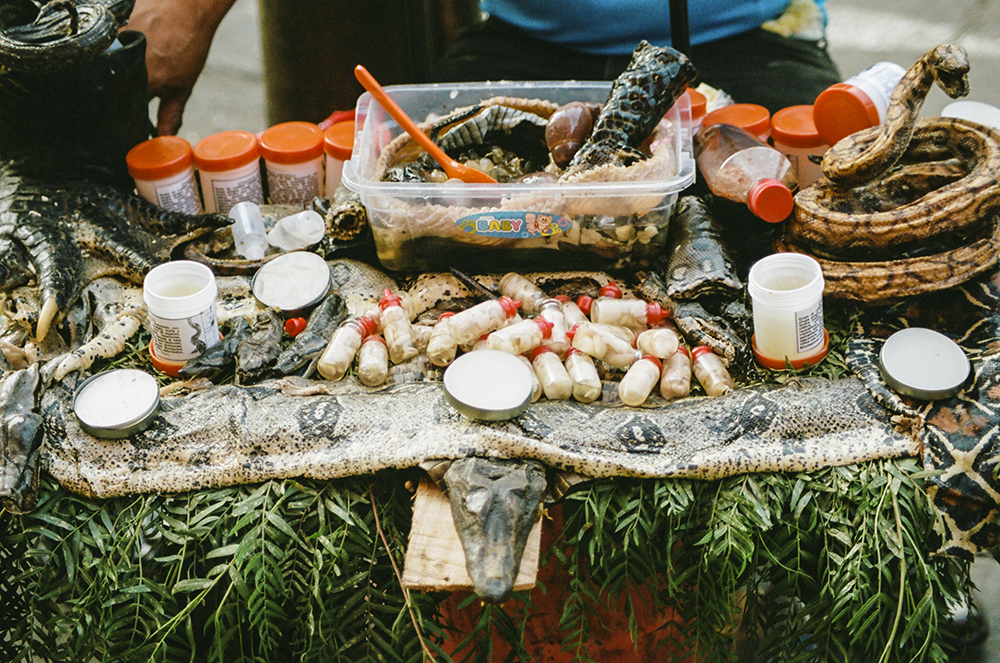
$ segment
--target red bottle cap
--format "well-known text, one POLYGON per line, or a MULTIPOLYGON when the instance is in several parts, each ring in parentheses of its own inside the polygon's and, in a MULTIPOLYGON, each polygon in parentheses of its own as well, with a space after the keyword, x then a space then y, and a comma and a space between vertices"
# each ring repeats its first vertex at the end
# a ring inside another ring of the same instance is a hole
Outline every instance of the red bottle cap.
POLYGON ((455 315, 455 313, 450 311, 446 311, 446 312, 441 313, 438 319, 439 323, 442 320, 446 319, 455 315))
POLYGON ((642 360, 647 360, 651 362, 655 365, 658 372, 662 370, 662 364, 659 358, 652 355, 643 355, 639 358, 642 360))
POLYGON ((587 295, 581 295, 577 300, 577 305, 585 315, 590 316, 591 305, 593 301, 593 298, 587 295))
POLYGON ((257 137, 248 131, 234 130, 221 132, 205 137, 196 144, 193 149, 193 157, 195 165, 201 170, 212 172, 219 172, 231 170, 243 167, 259 159, 259 150, 257 137))
POLYGON ((575 337, 578 331, 580 323, 576 323, 572 328, 567 331, 567 337, 571 342, 575 337))
POLYGON ((158 136, 142 142, 130 149, 126 156, 127 168, 132 177, 139 180, 152 181, 168 178, 177 174, 192 166, 194 161, 191 145, 186 139, 178 136, 158 136))
POLYGON ((553 323, 547 319, 542 317, 537 317, 532 319, 536 323, 540 329, 544 340, 550 338, 553 327, 553 323))
POLYGON ((658 302, 647 303, 647 324, 650 326, 657 326, 662 320, 670 315, 669 311, 662 309, 658 302))
POLYGON ((733 104, 719 108, 706 114, 701 125, 705 127, 715 124, 727 124, 739 127, 759 138, 767 136, 770 128, 770 112, 762 105, 742 103, 744 104, 733 104))
POLYGON ((306 319, 302 317, 293 317, 286 320, 284 326, 284 331, 293 338, 303 331, 307 325, 306 319))
POLYGON ((548 346, 546 345, 542 345, 535 348, 530 352, 529 357, 532 362, 536 359, 535 358, 541 354, 548 352, 550 353, 554 351, 548 346))
POLYGON ((323 133, 324 141, 323 145, 325 153, 333 158, 345 161, 351 159, 355 135, 355 121, 352 119, 348 121, 337 122, 326 128, 323 133))
POLYGON ((813 105, 813 119, 818 132, 827 144, 832 146, 845 137, 856 132, 880 124, 880 120, 877 108, 868 95, 859 88, 846 83, 838 83, 829 87, 818 95, 813 105))
POLYGON ((371 342, 379 342, 385 346, 386 342, 382 336, 378 334, 371 334, 362 339, 362 345, 371 342))
POLYGON ((708 346, 704 345, 700 345, 693 348, 690 352, 690 356, 692 360, 696 360, 703 355, 713 353, 712 349, 708 346))
POLYGON ((377 330, 377 323, 372 319, 366 316, 362 316, 355 319, 355 321, 359 326, 359 331, 361 334, 362 338, 375 333, 377 330))
POLYGON ((806 149, 824 146, 826 143, 817 130, 814 122, 812 105, 796 105, 781 109, 774 114, 771 119, 771 136, 775 144, 780 144, 788 147, 806 149))
POLYGON ((691 357, 691 354, 688 349, 684 346, 679 346, 677 352, 684 354, 690 361, 691 357))
POLYGON ((383 311, 390 306, 402 306, 402 301, 399 296, 391 293, 390 289, 384 289, 384 294, 378 304, 379 309, 383 311))
POLYGON ((748 207, 756 216, 770 223, 779 223, 790 215, 794 207, 794 198, 790 190, 779 180, 772 178, 764 178, 753 184, 748 193, 748 207))
POLYGON ((323 133, 316 124, 302 121, 291 121, 272 126, 263 132, 260 139, 260 152, 264 159, 278 164, 295 164, 310 161, 323 154, 323 133))
POLYGON ((565 303, 571 301, 571 299, 568 295, 562 294, 554 296, 556 297, 553 298, 557 300, 561 303, 565 303))
POLYGON ((571 346, 565 351, 564 355, 565 359, 572 355, 581 354, 585 354, 579 349, 571 346))
POLYGON ((622 292, 614 281, 612 281, 601 287, 598 292, 598 297, 608 297, 618 299, 622 298, 622 292))
POLYGON ((498 301, 504 311, 507 318, 513 317, 516 313, 518 308, 522 303, 518 300, 513 300, 509 297, 503 294, 498 301))

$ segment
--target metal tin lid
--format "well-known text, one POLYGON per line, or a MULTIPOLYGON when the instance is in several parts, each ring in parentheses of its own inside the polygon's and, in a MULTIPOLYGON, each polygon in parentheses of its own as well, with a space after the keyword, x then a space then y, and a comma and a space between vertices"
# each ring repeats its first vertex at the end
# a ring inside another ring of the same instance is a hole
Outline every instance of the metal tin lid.
POLYGON ((330 269, 324 258, 314 253, 306 251, 293 251, 280 256, 268 262, 257 271, 252 280, 252 291, 257 300, 265 306, 277 308, 287 314, 298 312, 317 304, 328 293, 331 283, 330 269))
POLYGON ((511 419, 523 413, 528 407, 532 393, 531 369, 514 355, 494 350, 480 350, 462 355, 452 362, 444 372, 443 383, 446 400, 461 413, 469 418, 490 421, 497 421, 511 419))
POLYGON ((895 333, 886 340, 880 352, 879 360, 881 372, 888 385, 897 392, 923 400, 934 400, 952 396, 960 390, 968 378, 971 370, 970 362, 958 344, 939 332, 923 328, 907 328, 895 333))
POLYGON ((159 388, 155 379, 145 372, 135 369, 117 369, 93 375, 85 380, 77 387, 73 400, 73 408, 83 430, 96 437, 109 438, 124 438, 144 430, 153 420, 159 408, 159 388))

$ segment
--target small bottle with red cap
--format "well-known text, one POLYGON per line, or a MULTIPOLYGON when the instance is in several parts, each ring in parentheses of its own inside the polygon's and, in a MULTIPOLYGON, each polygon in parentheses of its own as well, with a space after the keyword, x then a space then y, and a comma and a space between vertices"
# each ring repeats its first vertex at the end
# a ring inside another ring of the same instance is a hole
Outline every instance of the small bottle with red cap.
POLYGON ((680 342, 679 336, 674 330, 664 327, 656 327, 640 332, 635 341, 635 347, 644 354, 664 359, 673 355, 678 349, 680 342))
POLYGON ((520 274, 513 272, 509 272, 500 279, 499 286, 501 294, 521 302, 521 309, 527 316, 537 313, 539 304, 549 297, 542 289, 520 274))
POLYGON ((771 136, 774 147, 788 158, 793 166, 799 187, 804 188, 811 185, 823 175, 819 161, 830 147, 817 131, 813 118, 813 105, 795 105, 778 110, 771 118, 771 136))
POLYGON ((382 325, 384 338, 388 347, 389 357, 394 364, 399 364, 417 355, 418 351, 414 345, 411 325, 408 314, 399 296, 391 293, 390 289, 385 289, 383 297, 379 300, 380 320, 382 325))
POLYGON ((576 348, 567 349, 564 365, 573 384, 573 390, 572 395, 575 400, 581 403, 589 403, 598 399, 602 392, 602 384, 592 357, 576 348))
POLYGON ((573 382, 564 364, 551 348, 546 345, 540 345, 532 350, 530 354, 531 363, 547 399, 552 400, 565 400, 570 398, 573 392, 573 382))
POLYGON ((795 173, 791 163, 786 156, 739 127, 726 124, 716 124, 702 128, 695 140, 695 154, 699 172, 714 195, 736 202, 747 204, 751 212, 767 222, 779 223, 790 215, 795 204, 791 190, 796 186, 795 173))
POLYGON ((567 295, 561 294, 553 298, 560 302, 567 330, 570 329, 577 324, 588 320, 587 316, 583 312, 576 303, 567 295))
POLYGON ((452 312, 444 312, 439 317, 432 330, 427 346, 426 354, 431 363, 436 366, 443 367, 449 364, 454 360, 457 350, 457 344, 452 334, 447 320, 456 314, 452 312))
POLYGON ((296 205, 309 202, 320 195, 323 182, 324 135, 316 124, 302 121, 291 121, 272 126, 262 133, 260 139, 260 151, 265 163, 267 178, 268 198, 272 204, 291 204, 296 205))
POLYGON ((625 298, 617 299, 600 297, 591 304, 590 320, 595 323, 614 325, 630 329, 637 333, 661 322, 669 314, 656 303, 648 303, 643 300, 635 298, 625 298))
POLYGON ((641 354, 632 345, 635 336, 629 329, 590 322, 584 322, 575 326, 568 333, 572 346, 596 359, 619 368, 629 367, 641 354))
POLYGON ((818 132, 827 144, 832 146, 845 137, 861 130, 884 123, 893 91, 907 71, 894 62, 879 62, 845 81, 832 85, 818 95, 813 104, 813 119, 818 132))
POLYGON ((694 374, 708 396, 721 396, 735 388, 735 383, 720 357, 713 352, 710 347, 702 345, 691 349, 692 366, 694 374))
POLYGON ((385 338, 376 334, 365 337, 361 343, 358 355, 358 378, 365 386, 377 386, 385 383, 388 375, 389 354, 385 338))
POLYGON ((667 400, 672 400, 689 396, 690 390, 690 384, 692 373, 692 364, 690 354, 686 347, 680 346, 674 354, 662 361, 663 366, 659 386, 659 390, 662 397, 667 400))
POLYGON ((127 167, 136 184, 136 188, 140 196, 166 210, 194 215, 202 213, 202 205, 195 178, 194 169, 193 151, 189 142, 178 136, 158 136, 142 142, 130 149, 126 156, 127 167))
POLYGON ((490 349, 505 352, 509 354, 521 354, 530 351, 543 343, 550 338, 553 324, 544 318, 537 317, 525 320, 519 323, 501 328, 490 333, 488 343, 490 349))
POLYGON ((369 318, 363 316, 345 321, 334 333, 319 359, 317 369, 322 376, 329 380, 341 380, 350 368, 364 338, 376 332, 376 323, 369 318))
POLYGON ((566 334, 568 330, 563 312, 562 306, 558 300, 554 298, 549 298, 542 301, 538 307, 538 316, 544 318, 550 322, 552 326, 550 337, 546 345, 554 352, 561 357, 564 356, 566 351, 569 347, 569 341, 566 334))
POLYGON ((644 403, 659 381, 662 367, 660 360, 652 355, 643 355, 630 366, 620 382, 618 388, 619 398, 627 405, 635 407, 644 403))
POLYGON ((241 202, 251 202, 259 205, 264 204, 262 183, 259 164, 260 158, 258 139, 252 132, 233 130, 216 133, 202 139, 193 148, 194 165, 198 168, 205 211, 227 214, 234 205, 241 202))
POLYGON ((479 337, 502 327, 508 319, 514 316, 521 302, 502 295, 499 299, 485 301, 457 313, 448 320, 448 324, 454 339, 459 346, 474 343, 479 337))
POLYGON ((333 201, 337 189, 340 185, 344 163, 351 158, 355 135, 355 121, 351 119, 333 123, 324 130, 325 176, 324 196, 333 201))
MULTIPOLYGON (((623 294, 615 281, 611 281, 598 289, 598 299, 618 299, 622 298, 623 294)), ((592 313, 592 307, 595 299, 588 295, 582 295, 577 298, 577 307, 587 316, 589 321, 592 313)))

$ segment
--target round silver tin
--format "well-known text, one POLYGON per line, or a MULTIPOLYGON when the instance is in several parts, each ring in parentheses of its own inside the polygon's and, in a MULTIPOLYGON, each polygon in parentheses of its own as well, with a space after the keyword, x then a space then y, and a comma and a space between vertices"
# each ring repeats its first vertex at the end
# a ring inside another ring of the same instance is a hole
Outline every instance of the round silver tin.
POLYGON ((896 332, 885 341, 879 355, 880 370, 887 384, 898 393, 922 400, 936 400, 949 397, 957 393, 967 381, 971 371, 970 362, 961 347, 947 336, 929 329, 913 327, 896 332))
POLYGON ((532 391, 531 369, 516 357, 504 352, 493 350, 478 350, 461 355, 446 368, 443 377, 443 384, 446 400, 462 414, 472 419, 491 421, 507 420, 518 416, 526 410, 529 404, 532 391))
POLYGON ((142 431, 150 425, 159 410, 159 386, 154 378, 139 369, 116 369, 93 375, 79 384, 73 396, 73 408, 82 429, 95 437, 118 439, 126 437, 142 431))
POLYGON ((256 271, 251 283, 251 289, 256 299, 264 306, 277 308, 288 317, 293 317, 315 305, 325 297, 331 287, 331 276, 329 266, 323 257, 309 251, 292 251, 284 254, 267 262, 256 271))

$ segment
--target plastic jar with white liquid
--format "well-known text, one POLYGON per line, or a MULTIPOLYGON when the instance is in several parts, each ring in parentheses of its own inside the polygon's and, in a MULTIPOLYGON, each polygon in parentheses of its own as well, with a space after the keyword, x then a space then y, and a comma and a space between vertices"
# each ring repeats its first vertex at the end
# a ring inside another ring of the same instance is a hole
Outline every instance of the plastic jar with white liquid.
POLYGON ((271 204, 298 204, 307 203, 320 194, 323 181, 323 133, 316 124, 300 121, 291 121, 272 126, 263 132, 260 138, 260 150, 266 166, 268 197, 271 204))
POLYGON ((259 163, 259 151, 257 137, 250 132, 239 130, 221 132, 208 136, 197 143, 193 149, 194 163, 198 168, 205 211, 227 214, 233 206, 240 202, 252 202, 260 205, 264 203, 259 163))
POLYGON ((189 141, 177 136, 158 136, 142 142, 130 149, 126 156, 127 167, 136 184, 136 189, 143 198, 166 210, 189 214, 200 214, 203 210, 195 178, 193 152, 189 141))
POLYGON ((158 358, 173 362, 183 362, 195 357, 219 342, 220 338, 216 312, 217 287, 214 275, 206 265, 193 261, 172 261, 157 266, 146 275, 143 284, 143 299, 147 309, 152 338, 151 349, 158 358))

